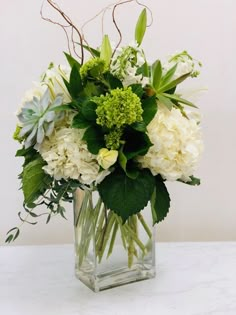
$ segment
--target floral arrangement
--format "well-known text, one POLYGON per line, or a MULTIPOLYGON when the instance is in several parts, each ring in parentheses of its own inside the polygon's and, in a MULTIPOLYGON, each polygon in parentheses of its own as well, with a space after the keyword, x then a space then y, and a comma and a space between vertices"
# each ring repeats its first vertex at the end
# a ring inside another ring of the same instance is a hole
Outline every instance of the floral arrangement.
MULTIPOLYGON (((64 53, 69 66, 56 65, 52 63, 31 90, 27 92, 17 113, 18 120, 14 138, 21 146, 15 156, 24 158, 23 169, 19 176, 24 196, 24 208, 28 217, 36 218, 39 214, 35 210, 40 204, 48 209, 46 222, 48 223, 53 215, 58 214, 65 216, 64 201, 71 202, 76 189, 98 191, 101 202, 111 211, 109 231, 119 222, 124 239, 127 239, 128 228, 122 230, 122 225, 136 214, 148 233, 150 233, 139 212, 150 202, 154 225, 166 218, 170 205, 170 199, 166 186, 166 181, 177 181, 192 185, 199 185, 201 181, 193 176, 202 151, 201 131, 195 105, 178 93, 178 86, 187 79, 198 76, 200 63, 194 60, 186 51, 172 56, 164 63, 158 60, 151 64, 147 61, 145 53, 141 46, 147 25, 147 10, 143 9, 136 24, 134 41, 126 46, 112 48, 108 35, 104 36, 100 47, 96 49, 81 42, 80 49, 88 51, 89 55, 87 60, 72 57, 72 54, 64 53)), ((7 242, 15 240, 19 234, 19 226, 8 231, 7 242)), ((139 241, 134 237, 136 244, 142 248, 139 241)), ((29 222, 28 218, 23 220, 20 213, 21 220, 29 222)))

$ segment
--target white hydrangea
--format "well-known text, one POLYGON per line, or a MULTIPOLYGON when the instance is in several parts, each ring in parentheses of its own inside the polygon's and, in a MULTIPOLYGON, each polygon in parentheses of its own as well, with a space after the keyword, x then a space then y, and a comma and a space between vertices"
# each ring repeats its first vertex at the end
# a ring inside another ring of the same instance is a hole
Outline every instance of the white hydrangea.
POLYGON ((106 175, 110 173, 108 170, 99 172, 100 168, 95 155, 91 154, 88 150, 86 143, 82 139, 84 131, 80 129, 66 128, 60 128, 53 133, 48 139, 45 139, 40 149, 40 153, 42 157, 48 164, 44 167, 45 172, 52 176, 57 180, 64 179, 75 179, 80 181, 81 183, 89 185, 93 183, 93 182, 98 183, 102 181, 106 175))
POLYGON ((167 108, 160 104, 157 112, 154 118, 148 126, 148 134, 153 145, 145 156, 141 157, 138 159, 143 168, 149 168, 153 175, 160 174, 165 180, 174 181, 178 179, 185 181, 189 181, 195 170, 202 152, 203 147, 201 131, 199 126, 196 120, 192 118, 188 119, 183 116, 179 110, 174 108, 170 112, 167 108))

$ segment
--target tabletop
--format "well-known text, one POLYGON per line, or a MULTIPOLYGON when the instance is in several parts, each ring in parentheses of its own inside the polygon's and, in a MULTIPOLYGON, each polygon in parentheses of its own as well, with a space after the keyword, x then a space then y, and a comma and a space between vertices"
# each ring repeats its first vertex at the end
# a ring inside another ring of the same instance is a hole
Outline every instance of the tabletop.
POLYGON ((5 246, 0 249, 0 314, 7 315, 112 315, 137 315, 141 314, 176 315, 236 315, 236 242, 188 243, 157 243, 156 247, 157 269, 157 275, 155 279, 147 280, 112 289, 95 294, 74 277, 74 254, 72 245, 22 246, 5 246))

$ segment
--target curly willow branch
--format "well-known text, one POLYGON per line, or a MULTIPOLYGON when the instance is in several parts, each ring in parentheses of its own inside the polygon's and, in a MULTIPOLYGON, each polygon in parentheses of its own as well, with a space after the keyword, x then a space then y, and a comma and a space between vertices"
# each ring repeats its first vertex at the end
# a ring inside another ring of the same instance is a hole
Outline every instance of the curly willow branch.
MULTIPOLYGON (((107 6, 101 10, 94 16, 88 20, 83 24, 81 28, 81 32, 83 36, 84 39, 84 30, 87 25, 93 21, 98 17, 101 15, 102 15, 102 36, 104 33, 104 19, 106 12, 114 6, 117 2, 114 3, 107 6)), ((123 0, 119 0, 120 3, 123 0)))
POLYGON ((78 28, 74 25, 70 18, 64 13, 56 3, 51 0, 46 0, 49 5, 62 16, 62 18, 66 21, 67 25, 64 25, 60 23, 44 17, 42 11, 42 7, 41 10, 41 15, 43 19, 51 23, 58 25, 63 28, 63 29, 66 34, 67 42, 69 50, 69 52, 71 52, 69 47, 70 45, 69 36, 67 32, 66 28, 71 28, 71 41, 73 46, 73 50, 77 57, 81 59, 81 64, 83 64, 84 58, 83 38, 82 34, 81 33, 78 28), (78 55, 75 48, 74 33, 74 32, 78 35, 79 39, 81 52, 81 56, 78 55))

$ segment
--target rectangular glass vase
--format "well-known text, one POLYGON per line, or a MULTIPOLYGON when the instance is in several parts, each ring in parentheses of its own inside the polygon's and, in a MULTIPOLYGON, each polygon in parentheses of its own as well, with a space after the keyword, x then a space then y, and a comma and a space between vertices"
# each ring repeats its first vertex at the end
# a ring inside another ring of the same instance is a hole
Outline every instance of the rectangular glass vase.
POLYGON ((75 276, 91 289, 96 292, 118 286, 155 277, 155 237, 152 222, 151 210, 147 208, 137 214, 132 216, 124 224, 121 218, 112 211, 107 209, 99 197, 97 191, 78 189, 74 196, 74 218, 75 240, 75 276))

